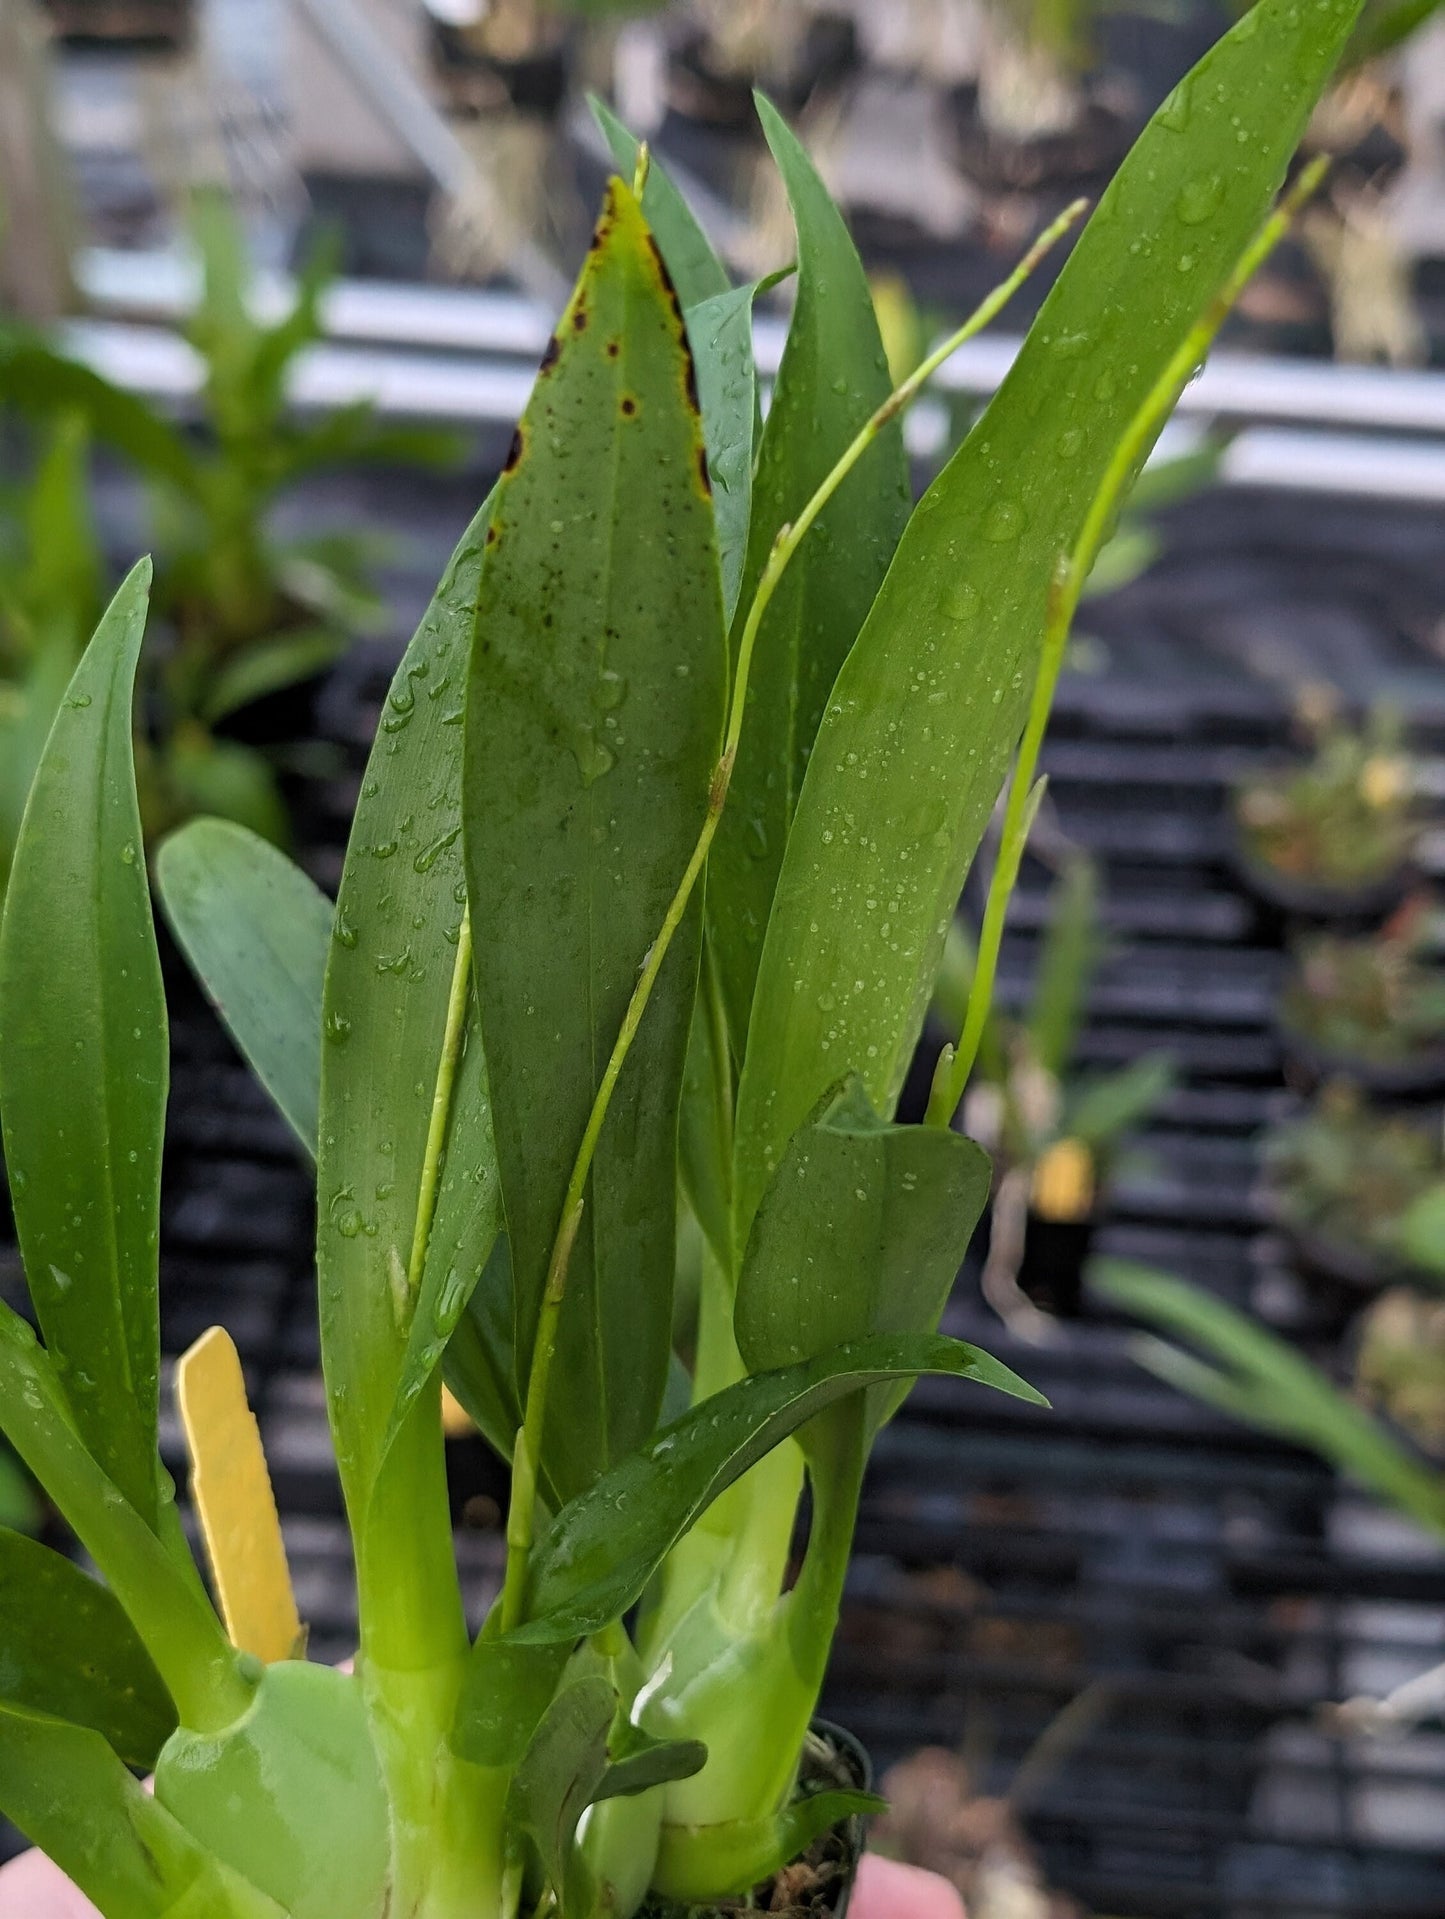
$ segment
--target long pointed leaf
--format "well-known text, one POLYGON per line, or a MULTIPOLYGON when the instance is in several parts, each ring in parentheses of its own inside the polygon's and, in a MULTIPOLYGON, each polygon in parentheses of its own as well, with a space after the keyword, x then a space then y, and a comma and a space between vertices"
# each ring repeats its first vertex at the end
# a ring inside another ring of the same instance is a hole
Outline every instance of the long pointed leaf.
POLYGON ((164 841, 155 860, 157 889, 169 923, 192 968, 233 1039, 312 1160, 316 1153, 321 1052, 322 992, 333 918, 333 904, 291 860, 264 839, 230 822, 204 818, 187 824, 164 841))
POLYGON ((1445 1532, 1445 1491, 1438 1472, 1422 1467, 1392 1435, 1282 1339, 1200 1288, 1125 1262, 1108 1259, 1091 1268, 1089 1285, 1115 1304, 1207 1353, 1220 1366, 1218 1372, 1172 1347, 1161 1347, 1159 1369, 1242 1419, 1310 1447, 1437 1532, 1445 1532))
POLYGON ((161 1149, 168 1075, 167 1028, 134 777, 131 694, 144 630, 151 569, 147 560, 134 568, 113 599, 62 701, 39 765, 16 850, 0 933, 0 1106, 17 1230, 32 1298, 80 1431, 96 1459, 152 1527, 159 1525, 160 1481, 156 1448, 158 1351, 157 1254, 161 1149))
MULTIPOLYGON (((684 312, 728 291, 731 281, 703 228, 661 163, 651 162, 642 198, 642 213, 659 246, 684 312)), ((594 96, 589 105, 607 141, 619 173, 630 182, 634 175, 640 144, 606 105, 594 96)))
POLYGON ((68 1560, 37 1541, 0 1528, 0 1692, 0 1702, 97 1730, 128 1766, 149 1769, 176 1723, 175 1709, 145 1648, 114 1596, 68 1560))
MULTIPOLYGON (((910 485, 900 425, 888 426, 821 514, 788 569, 761 626, 749 688, 746 723, 723 819, 709 864, 709 932, 719 957, 734 1049, 742 1057, 765 930, 802 781, 834 682, 877 594, 909 514, 910 485)), ((792 203, 799 248, 797 300, 759 452, 739 613, 744 618, 779 529, 795 520, 859 430, 890 392, 891 380, 867 280, 846 226, 801 145, 769 103, 759 96, 759 115, 792 203)))
MULTIPOLYGON (((721 735, 725 664, 716 542, 687 345, 675 298, 631 192, 614 181, 583 275, 548 353, 501 485, 483 574, 468 699, 465 799, 467 876, 477 922, 476 970, 496 1107, 497 1140, 513 1265, 519 1364, 526 1368, 565 1192, 599 1082, 644 960, 684 870, 703 820, 721 735)), ((653 1430, 668 1372, 673 1265, 678 1100, 698 963, 700 912, 693 907, 670 950, 602 1131, 560 1321, 559 1367, 574 1389, 551 1404, 540 1464, 562 1493, 574 1492, 653 1430)))
POLYGON ((554 1643, 600 1630, 634 1604, 667 1552, 711 1502, 759 1459, 816 1414, 857 1391, 926 1373, 969 1379, 1040 1404, 1040 1396, 1007 1368, 972 1346, 941 1336, 874 1336, 800 1365, 746 1379, 699 1404, 562 1509, 532 1556, 527 1610, 530 1623, 510 1636, 516 1642, 554 1643))
POLYGON ((1056 566, 1072 549, 1119 440, 1256 231, 1358 10, 1358 0, 1260 0, 1161 106, 1100 203, 997 395, 911 519, 886 582, 836 684, 808 768, 769 922, 739 1099, 737 1208, 744 1229, 792 1133, 842 1071, 859 1070, 878 1109, 891 1109, 914 1048, 947 925, 1023 722, 1056 566))
POLYGON ((501 1224, 486 1067, 479 1033, 469 1018, 452 1091, 447 1146, 418 1294, 412 1290, 414 1241, 466 898, 461 855, 462 703, 488 513, 485 506, 466 532, 393 681, 355 815, 337 904, 324 988, 318 1167, 318 1265, 326 1377, 340 1468, 352 1513, 363 1512, 396 1426, 397 1408, 413 1399, 440 1359, 445 1328, 455 1324, 492 1251, 501 1224), (436 1327, 413 1345, 417 1323, 436 1327))

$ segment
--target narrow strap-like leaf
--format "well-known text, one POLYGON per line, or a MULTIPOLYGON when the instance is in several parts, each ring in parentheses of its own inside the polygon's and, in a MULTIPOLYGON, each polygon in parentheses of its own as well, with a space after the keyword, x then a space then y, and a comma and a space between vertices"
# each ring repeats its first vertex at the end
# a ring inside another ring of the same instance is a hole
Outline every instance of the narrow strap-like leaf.
POLYGON ((717 1496, 766 1453, 820 1411, 865 1388, 931 1372, 975 1381, 1040 1404, 1040 1396, 1007 1368, 972 1346, 942 1336, 872 1336, 800 1365, 748 1378, 702 1402, 563 1508, 533 1553, 527 1612, 530 1623, 510 1636, 517 1643, 572 1640, 615 1621, 636 1601, 667 1552, 717 1496))
MULTIPOLYGON (((786 572, 761 625, 748 690, 747 717, 726 808, 709 864, 709 933, 718 954, 734 1049, 742 1057, 763 937, 798 795, 833 683, 874 601, 908 516, 911 489, 899 423, 886 427, 820 515, 786 572)), ((866 276, 845 224, 803 148, 771 105, 759 97, 759 114, 791 201, 798 238, 797 300, 762 439, 751 499, 751 528, 738 608, 744 618, 781 527, 793 523, 867 420, 890 393, 891 381, 866 276)))
MULTIPOLYGON (((731 281, 708 236, 663 165, 654 160, 650 164, 641 202, 643 215, 657 242, 684 312, 728 291, 731 281)), ((640 144, 604 103, 594 96, 589 103, 608 144, 618 171, 626 180, 633 180, 640 144)))
POLYGON ((315 1158, 321 1053, 322 989, 333 918, 333 904, 285 854, 247 829, 221 820, 201 819, 182 827, 163 843, 156 858, 157 889, 170 926, 220 1018, 310 1158, 315 1158))
MULTIPOLYGON (((691 363, 675 296, 632 193, 614 181, 583 273, 546 356, 499 489, 482 580, 468 697, 465 802, 467 876, 476 926, 475 961, 512 1260, 519 1367, 528 1368, 565 1195, 603 1074, 635 985, 698 838, 721 741, 726 661, 715 533, 691 363)), ((652 1431, 667 1378, 670 1346, 678 1103, 698 965, 700 913, 694 906, 672 944, 602 1128, 568 1274, 557 1352, 569 1390, 549 1401, 539 1469, 565 1497, 652 1431)))
POLYGON ((148 1653, 113 1594, 67 1559, 34 1539, 0 1528, 0 1694, 0 1703, 59 1718, 98 1731, 128 1767, 149 1769, 176 1723, 175 1709, 148 1653))
POLYGON ((454 1032, 458 989, 469 998, 468 981, 458 977, 458 947, 468 936, 460 839, 463 696, 490 501, 466 532, 393 681, 355 813, 334 920, 324 987, 318 1165, 318 1267, 326 1377, 342 1479, 353 1514, 363 1513, 394 1433, 398 1405, 411 1404, 440 1360, 447 1328, 456 1322, 491 1253, 501 1223, 482 1036, 465 1016, 454 1032), (443 1165, 433 1124, 445 1094, 443 1165), (411 1335, 419 1320, 433 1329, 415 1346, 411 1335))
POLYGON ((1070 555, 1121 440, 1254 236, 1359 8, 1359 0, 1260 0, 1160 107, 1104 196, 988 409, 917 508, 867 622, 836 683, 811 756, 768 926, 739 1094, 736 1209, 743 1234, 789 1139, 841 1071, 859 1071, 878 1110, 890 1111, 913 1053, 947 925, 1024 722, 1057 569, 1070 555))
POLYGON ((161 1151, 168 1077, 167 1027, 134 776, 131 697, 146 617, 151 565, 142 561, 113 599, 62 701, 39 765, 16 849, 0 932, 0 1107, 17 1231, 32 1299, 78 1427, 97 1461, 152 1527, 159 1525, 160 1481, 156 1447, 159 1344, 157 1261, 161 1151))

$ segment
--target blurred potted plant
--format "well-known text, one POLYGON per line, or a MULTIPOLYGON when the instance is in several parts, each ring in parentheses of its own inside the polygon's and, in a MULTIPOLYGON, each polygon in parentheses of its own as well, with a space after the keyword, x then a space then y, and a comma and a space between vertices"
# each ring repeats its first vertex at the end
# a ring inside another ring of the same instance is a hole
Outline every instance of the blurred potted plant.
MULTIPOLYGON (((982 1286, 991 1303, 1010 1321, 1038 1327, 1024 1303, 1065 1316, 1079 1311, 1081 1271, 1115 1171, 1121 1141, 1153 1111, 1175 1083, 1174 1066, 1166 1053, 1148 1050, 1114 1073, 1079 1070, 1079 1043, 1092 985, 1105 950, 1099 919, 1097 872, 1091 860, 1072 853, 1051 895, 1049 918, 1040 943, 1029 1008, 1018 1018, 993 1012, 983 1032, 977 1071, 964 1106, 966 1128, 992 1153, 997 1168, 982 1286)), ((974 942, 961 920, 953 921, 933 1002, 947 1025, 960 1020, 977 969, 974 942)))
MULTIPOLYGON (((300 279, 292 308, 271 322, 252 311, 250 265, 239 222, 222 195, 205 192, 192 205, 192 230, 202 266, 201 298, 184 331, 203 367, 200 432, 185 432, 158 410, 18 327, 0 328, 0 401, 15 413, 38 418, 49 445, 35 470, 33 503, 12 526, 10 573, 34 578, 11 595, 13 607, 43 589, 49 609, 43 620, 12 611, 9 622, 34 628, 22 647, 13 640, 0 651, 0 670, 16 687, 31 673, 28 689, 9 703, 30 714, 32 755, 64 687, 66 668, 95 618, 102 569, 86 498, 88 474, 83 436, 118 453, 149 490, 157 553, 157 625, 147 663, 147 735, 139 765, 147 833, 160 833, 200 810, 229 816, 271 839, 285 840, 288 823, 271 755, 244 741, 258 702, 276 694, 295 698, 379 615, 371 576, 375 542, 348 529, 297 537, 279 531, 275 510, 295 484, 314 473, 363 461, 438 461, 454 451, 453 436, 377 425, 367 404, 356 404, 299 424, 289 413, 288 384, 298 356, 323 335, 322 306, 331 271, 320 253, 300 279), (37 676, 25 661, 40 652, 52 664, 37 676), (59 566, 55 547, 64 541, 72 559, 59 566)), ((306 715, 292 715, 292 738, 310 731, 306 715)))
POLYGON ((1402 749, 1399 718, 1383 706, 1372 711, 1358 728, 1342 718, 1331 696, 1310 703, 1302 715, 1314 738, 1311 758, 1256 773, 1240 782, 1233 796, 1236 862, 1245 884, 1271 909, 1307 920, 1351 922, 1374 920, 1399 903, 1412 877, 1412 858, 1418 835, 1410 762, 1402 749))
POLYGON ((1359 1395, 1437 1462, 1445 1463, 1445 1299, 1397 1286, 1374 1301, 1362 1316, 1357 1332, 1354 1377, 1359 1395))
POLYGON ((1300 938, 1293 947, 1291 971, 1280 999, 1279 1023, 1291 1074, 1309 1090, 1331 1077, 1349 1078, 1374 1097, 1430 1096, 1445 1090, 1445 973, 1434 958, 1433 913, 1426 901, 1413 898, 1376 934, 1359 936, 1319 933, 1300 938))
POLYGON ((1373 1109, 1347 1080, 1326 1084, 1305 1114, 1271 1127, 1263 1143, 1264 1200, 1268 1213, 1286 1235, 1299 1266, 1310 1275, 1353 1288, 1377 1288, 1405 1275, 1417 1262, 1410 1229, 1417 1208, 1431 1204, 1445 1187, 1439 1127, 1373 1109))

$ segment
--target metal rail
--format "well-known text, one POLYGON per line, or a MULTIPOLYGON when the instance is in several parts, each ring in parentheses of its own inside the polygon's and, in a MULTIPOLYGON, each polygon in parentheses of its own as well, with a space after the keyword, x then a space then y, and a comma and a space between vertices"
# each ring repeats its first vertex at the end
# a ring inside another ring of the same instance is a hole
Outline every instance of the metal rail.
MULTIPOLYGON (((1445 502, 1445 373, 1299 362, 1222 349, 1180 398, 1180 423, 1237 429, 1221 469, 1228 483, 1445 502)), ((298 407, 320 407, 366 398, 395 417, 436 418, 473 426, 508 425, 522 408, 551 327, 553 311, 534 298, 492 291, 348 280, 333 286, 322 309, 329 339, 298 360, 291 390, 298 407)), ((65 342, 85 361, 133 390, 183 406, 199 388, 199 362, 175 329, 196 298, 195 267, 178 253, 127 254, 92 248, 79 258, 79 281, 96 317, 68 325, 65 342)), ((1000 384, 1019 349, 1016 335, 990 334, 968 344, 939 376, 938 388, 951 395, 984 398, 1000 384)), ((920 456, 940 452, 949 430, 945 408, 924 403, 914 412, 909 441, 920 456)), ((757 353, 764 374, 776 371, 786 330, 782 318, 764 313, 756 324, 757 353)), ((258 279, 255 298, 261 312, 283 312, 290 296, 290 281, 274 273, 258 279)))

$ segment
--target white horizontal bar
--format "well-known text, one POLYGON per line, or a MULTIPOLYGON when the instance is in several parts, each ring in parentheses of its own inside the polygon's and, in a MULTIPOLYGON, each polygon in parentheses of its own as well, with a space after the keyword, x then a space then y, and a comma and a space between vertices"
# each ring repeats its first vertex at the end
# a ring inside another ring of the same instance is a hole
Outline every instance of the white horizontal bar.
MULTIPOLYGON (((307 349, 295 362, 290 391, 293 402, 305 409, 327 408, 365 399, 390 417, 447 421, 466 426, 507 426, 521 414, 533 385, 534 367, 520 359, 406 351, 389 347, 330 343, 307 349)), ((1445 443, 1391 436, 1265 426, 1243 429, 1223 456, 1222 476, 1228 483, 1445 502, 1445 443)), ((105 320, 69 321, 60 333, 64 347, 116 383, 156 399, 182 405, 196 397, 202 377, 201 361, 187 342, 168 328, 105 320)), ((913 450, 934 452, 944 424, 923 402, 913 450)), ((1196 395, 1205 387, 1207 376, 1189 390, 1196 395)))
MULTIPOLYGON (((1399 370, 1257 356, 1221 349, 1181 397, 1180 413, 1232 421, 1271 421, 1445 436, 1445 372, 1399 370)), ((493 290, 342 279, 329 290, 322 311, 327 331, 338 339, 449 351, 539 357, 555 316, 536 300, 493 290)), ((175 322, 194 304, 197 282, 195 264, 178 252, 140 254, 93 248, 82 251, 77 264, 78 281, 89 302, 102 312, 175 322)), ((1021 344, 1018 336, 990 333, 964 345, 938 378, 941 388, 983 396, 997 388, 1021 344)), ((761 312, 756 323, 756 352, 763 372, 776 372, 786 328, 783 319, 761 312)), ((281 274, 259 276, 255 298, 258 312, 273 315, 286 310, 293 284, 281 274)))

